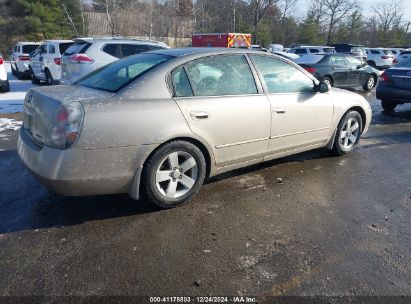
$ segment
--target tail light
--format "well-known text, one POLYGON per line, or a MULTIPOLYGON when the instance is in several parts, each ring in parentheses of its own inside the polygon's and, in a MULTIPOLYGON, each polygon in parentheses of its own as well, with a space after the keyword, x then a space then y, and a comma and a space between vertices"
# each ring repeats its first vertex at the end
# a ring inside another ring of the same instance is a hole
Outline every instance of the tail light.
POLYGON ((61 58, 54 58, 54 63, 57 65, 61 65, 61 58))
POLYGON ((2 57, 0 57, 0 64, 1 66, 4 62, 2 57))
POLYGON ((392 58, 389 56, 381 56, 381 58, 384 60, 392 58))
POLYGON ((21 61, 29 61, 30 59, 30 57, 28 56, 20 56, 17 58, 21 61))
POLYGON ((380 77, 380 81, 385 82, 389 82, 389 78, 387 74, 385 72, 381 74, 380 77))
POLYGON ((83 108, 81 104, 77 102, 73 103, 69 103, 61 105, 58 109, 55 114, 54 121, 54 126, 52 129, 50 139, 48 145, 54 148, 61 149, 67 149, 73 146, 77 141, 79 136, 83 121, 84 116, 84 112, 83 108))
POLYGON ((89 64, 93 62, 93 61, 94 60, 85 54, 75 54, 70 57, 70 61, 71 63, 84 64, 89 64))
POLYGON ((307 70, 306 71, 312 74, 316 72, 316 69, 311 67, 307 67, 303 69, 307 70))

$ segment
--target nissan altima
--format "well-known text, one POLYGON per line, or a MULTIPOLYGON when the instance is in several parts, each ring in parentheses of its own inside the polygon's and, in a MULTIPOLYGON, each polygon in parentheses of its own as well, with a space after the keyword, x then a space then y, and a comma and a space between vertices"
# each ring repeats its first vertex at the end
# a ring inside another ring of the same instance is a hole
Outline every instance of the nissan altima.
POLYGON ((183 203, 194 196, 206 178, 234 169, 317 148, 327 148, 340 155, 353 151, 368 128, 371 120, 371 110, 367 100, 355 93, 329 87, 326 83, 320 82, 304 69, 283 57, 251 50, 187 48, 154 51, 133 56, 117 61, 85 76, 72 85, 34 88, 26 94, 24 109, 24 120, 18 142, 18 153, 25 166, 51 191, 68 196, 76 196, 127 193, 136 200, 143 196, 161 208, 171 208, 183 203))

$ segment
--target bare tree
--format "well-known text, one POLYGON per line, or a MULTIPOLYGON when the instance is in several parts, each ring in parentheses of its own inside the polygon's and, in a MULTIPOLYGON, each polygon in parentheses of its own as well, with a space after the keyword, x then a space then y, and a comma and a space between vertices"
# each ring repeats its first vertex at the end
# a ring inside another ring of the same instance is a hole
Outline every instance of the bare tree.
POLYGON ((386 34, 393 26, 401 23, 403 16, 402 12, 404 11, 404 4, 403 0, 397 1, 386 1, 379 3, 373 7, 373 11, 377 16, 378 24, 380 29, 386 34))
POLYGON ((107 19, 108 24, 111 30, 111 33, 113 36, 118 34, 121 32, 122 26, 121 18, 117 18, 120 11, 123 6, 127 1, 125 0, 95 0, 91 2, 95 6, 101 9, 105 12, 107 19))
POLYGON ((247 2, 251 7, 253 14, 254 39, 255 42, 259 41, 258 40, 258 34, 259 24, 260 22, 264 17, 268 9, 270 9, 275 4, 279 1, 277 0, 248 0, 247 2))
POLYGON ((281 13, 281 19, 284 20, 288 17, 292 15, 293 15, 294 10, 298 2, 298 0, 279 0, 278 5, 280 9, 281 13))
POLYGON ((322 7, 322 12, 326 18, 327 24, 327 44, 331 43, 333 33, 335 29, 341 21, 353 12, 358 9, 360 9, 360 5, 358 0, 319 0, 322 7))

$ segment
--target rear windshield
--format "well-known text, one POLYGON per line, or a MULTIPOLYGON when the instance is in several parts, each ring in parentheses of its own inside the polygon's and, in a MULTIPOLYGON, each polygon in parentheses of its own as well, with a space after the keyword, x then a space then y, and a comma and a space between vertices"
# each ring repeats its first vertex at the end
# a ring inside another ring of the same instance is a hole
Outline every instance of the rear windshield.
POLYGON ((73 43, 71 42, 67 43, 63 43, 59 44, 60 54, 62 55, 69 47, 73 45, 73 43))
POLYGON ((411 68, 411 59, 406 59, 399 62, 399 63, 394 66, 396 67, 404 67, 411 68))
POLYGON ((73 43, 64 53, 64 55, 66 55, 70 56, 75 54, 84 53, 88 48, 91 44, 85 41, 81 40, 73 43))
POLYGON ((325 56, 323 55, 308 55, 299 58, 295 60, 296 63, 301 64, 315 64, 321 61, 325 56))
POLYGON ((334 50, 336 49, 332 48, 325 48, 323 49, 324 53, 334 53, 334 50))
POLYGON ((403 51, 403 53, 402 51, 400 55, 410 55, 411 53, 411 51, 403 51))
POLYGON ((23 45, 22 48, 22 53, 25 54, 29 54, 35 51, 39 46, 40 45, 23 45))
POLYGON ((143 74, 160 65, 174 58, 170 56, 155 54, 138 54, 140 55, 131 56, 108 65, 89 74, 77 81, 75 84, 100 90, 111 92, 117 92, 143 74))

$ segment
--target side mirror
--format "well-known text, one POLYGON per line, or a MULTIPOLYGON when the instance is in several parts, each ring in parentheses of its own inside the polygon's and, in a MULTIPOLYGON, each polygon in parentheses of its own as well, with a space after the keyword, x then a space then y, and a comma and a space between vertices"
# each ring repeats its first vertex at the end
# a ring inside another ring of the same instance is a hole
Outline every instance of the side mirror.
POLYGON ((316 86, 316 92, 322 93, 326 93, 330 91, 330 87, 328 83, 322 81, 317 85, 316 86))

